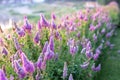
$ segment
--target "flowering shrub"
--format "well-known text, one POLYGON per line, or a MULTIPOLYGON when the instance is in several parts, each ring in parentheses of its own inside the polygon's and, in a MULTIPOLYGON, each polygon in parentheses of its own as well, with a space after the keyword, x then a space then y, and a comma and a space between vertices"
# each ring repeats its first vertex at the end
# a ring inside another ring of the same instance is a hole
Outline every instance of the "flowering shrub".
POLYGON ((59 18, 54 14, 51 15, 51 21, 47 20, 44 15, 40 14, 40 19, 38 22, 36 27, 30 23, 27 17, 25 15, 22 26, 17 24, 18 23, 13 22, 13 28, 7 31, 9 31, 8 33, 3 31, 2 35, 1 33, 0 44, 1 51, 0 58, 0 80, 8 80, 8 78, 11 80, 19 80, 17 79, 24 80, 73 80, 92 80, 96 72, 100 71, 102 66, 98 61, 99 57, 103 54, 102 50, 106 48, 112 48, 113 46, 114 45, 110 43, 110 38, 114 35, 115 27, 114 28, 111 20, 111 16, 105 11, 104 12, 104 8, 97 8, 92 10, 88 9, 81 11, 79 11, 72 15, 68 15, 61 18, 59 18))

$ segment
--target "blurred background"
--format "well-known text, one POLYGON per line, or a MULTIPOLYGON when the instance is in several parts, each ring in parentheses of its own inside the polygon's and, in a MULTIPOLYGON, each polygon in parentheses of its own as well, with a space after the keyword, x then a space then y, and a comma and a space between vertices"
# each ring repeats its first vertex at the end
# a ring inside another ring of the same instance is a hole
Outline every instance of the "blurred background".
MULTIPOLYGON (((116 1, 120 7, 120 0, 0 0, 0 24, 1 26, 6 24, 6 23, 10 22, 11 19, 17 21, 18 21, 22 20, 24 16, 28 16, 29 19, 34 22, 38 21, 39 17, 39 16, 41 13, 45 15, 49 20, 51 13, 55 13, 58 16, 60 16, 74 12, 84 8, 93 8, 108 4, 112 1, 116 1)), ((5 29, 5 26, 4 27, 5 29)))

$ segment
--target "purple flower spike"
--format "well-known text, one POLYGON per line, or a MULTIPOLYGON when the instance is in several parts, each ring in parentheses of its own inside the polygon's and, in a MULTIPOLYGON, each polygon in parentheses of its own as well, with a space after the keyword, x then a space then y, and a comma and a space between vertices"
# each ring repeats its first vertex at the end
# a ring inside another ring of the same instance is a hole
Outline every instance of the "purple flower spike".
POLYGON ((101 54, 101 52, 99 48, 97 48, 96 51, 97 54, 101 54))
POLYGON ((24 37, 25 35, 25 33, 23 29, 22 28, 18 28, 17 24, 14 22, 14 25, 16 29, 17 34, 21 37, 24 37))
POLYGON ((104 27, 101 31, 101 34, 105 34, 106 30, 104 27))
POLYGON ((56 27, 59 29, 60 29, 62 25, 60 24, 56 27))
POLYGON ((0 69, 0 80, 8 80, 6 76, 5 75, 4 71, 0 69))
POLYGON ((14 39, 13 37, 14 43, 16 50, 20 50, 21 48, 19 44, 17 39, 15 37, 14 39))
POLYGON ((88 21, 88 19, 86 15, 84 18, 84 21, 88 21))
POLYGON ((70 26, 72 27, 69 27, 70 32, 71 31, 75 31, 76 30, 75 26, 70 26))
POLYGON ((53 20, 51 24, 52 29, 57 29, 57 27, 55 23, 54 22, 53 20))
POLYGON ((63 74, 63 78, 64 80, 67 76, 67 70, 68 72, 67 64, 68 63, 64 62, 63 74))
POLYGON ((102 27, 101 26, 101 23, 100 22, 95 26, 98 28, 102 27))
POLYGON ((38 29, 40 30, 42 27, 39 19, 38 24, 38 29))
POLYGON ((42 56, 40 55, 37 62, 37 66, 40 70, 41 68, 41 67, 43 60, 42 56))
POLYGON ((86 51, 88 51, 92 48, 91 41, 88 41, 87 45, 86 46, 86 51))
POLYGON ((51 58, 54 58, 54 53, 51 49, 50 51, 50 46, 48 44, 47 50, 44 55, 45 55, 44 58, 45 62, 47 60, 53 59, 51 58))
POLYGON ((77 46, 70 46, 70 52, 73 56, 76 52, 77 54, 78 48, 77 46))
POLYGON ((89 30, 91 31, 93 31, 97 28, 92 24, 91 24, 89 30))
POLYGON ((8 53, 7 49, 4 47, 3 46, 2 54, 7 55, 8 53))
POLYGON ((80 12, 79 15, 79 19, 83 20, 84 18, 84 16, 82 12, 80 12))
POLYGON ((47 21, 43 15, 40 15, 41 18, 40 21, 42 27, 48 27, 49 25, 47 21))
POLYGON ((55 20, 56 18, 56 16, 53 12, 51 15, 52 20, 55 20))
POLYGON ((95 62, 92 67, 92 70, 96 72, 100 71, 101 69, 101 64, 99 64, 96 68, 95 66, 95 62))
POLYGON ((50 36, 49 45, 50 45, 50 49, 54 52, 54 37, 52 36, 50 36))
POLYGON ((40 40, 40 34, 41 33, 37 32, 34 38, 34 43, 38 44, 40 40))
POLYGON ((7 73, 6 75, 6 69, 5 65, 2 65, 2 69, 6 77, 7 73))
POLYGON ((91 42, 92 41, 88 41, 87 46, 88 47, 92 47, 91 42))
POLYGON ((99 54, 97 53, 93 55, 93 59, 96 61, 99 57, 99 54))
POLYGON ((41 80, 41 77, 40 72, 37 72, 37 75, 35 77, 36 79, 34 80, 41 80))
POLYGON ((70 80, 74 80, 72 74, 70 74, 69 79, 70 80))
POLYGON ((15 72, 18 74, 19 78, 25 78, 26 74, 25 72, 18 62, 18 61, 15 60, 14 63, 15 72))
POLYGON ((24 24, 23 28, 24 28, 26 32, 31 33, 32 27, 28 20, 26 16, 24 18, 24 24))
POLYGON ((24 37, 25 35, 25 33, 23 29, 22 28, 18 30, 17 29, 17 33, 20 37, 24 37))
POLYGON ((89 66, 89 62, 85 62, 79 66, 81 66, 81 68, 85 69, 89 66))
POLYGON ((55 33, 55 38, 57 39, 61 39, 60 33, 57 31, 55 33))
POLYGON ((48 42, 47 40, 43 48, 42 53, 43 55, 47 50, 48 42))
POLYGON ((86 50, 86 54, 85 52, 87 59, 88 57, 88 59, 93 57, 93 52, 87 51, 86 50))
POLYGON ((28 73, 33 73, 35 70, 34 64, 30 61, 28 59, 24 53, 22 52, 20 52, 20 56, 22 61, 24 70, 28 73))
POLYGON ((106 34, 106 38, 110 38, 112 36, 111 32, 110 32, 106 34))
POLYGON ((69 46, 73 44, 74 40, 72 39, 68 39, 67 44, 69 46))

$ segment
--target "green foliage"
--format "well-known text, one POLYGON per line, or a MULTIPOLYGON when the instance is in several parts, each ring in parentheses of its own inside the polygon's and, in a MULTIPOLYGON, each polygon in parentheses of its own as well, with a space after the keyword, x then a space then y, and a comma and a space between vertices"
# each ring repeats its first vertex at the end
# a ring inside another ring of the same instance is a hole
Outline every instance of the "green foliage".
POLYGON ((111 0, 97 0, 97 2, 104 5, 109 3, 111 0))

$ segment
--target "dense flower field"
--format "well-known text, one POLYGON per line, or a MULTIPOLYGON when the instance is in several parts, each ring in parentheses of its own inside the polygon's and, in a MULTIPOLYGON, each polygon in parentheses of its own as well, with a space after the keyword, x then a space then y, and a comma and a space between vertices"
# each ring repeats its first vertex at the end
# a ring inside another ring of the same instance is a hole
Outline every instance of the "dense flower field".
POLYGON ((13 21, 13 25, 11 29, 3 31, 1 29, 0 38, 0 51, 1 49, 0 58, 0 80, 54 80, 93 80, 94 75, 101 70, 101 66, 102 66, 99 62, 99 57, 102 57, 102 54, 107 54, 102 52, 106 48, 113 49, 111 48, 115 46, 109 41, 114 34, 115 29, 114 24, 117 24, 118 17, 118 13, 117 4, 113 3, 111 3, 107 6, 93 9, 86 9, 78 11, 73 14, 64 16, 60 18, 61 17, 58 17, 54 14, 51 15, 51 19, 47 20, 43 14, 40 15, 40 19, 37 24, 31 24, 26 15, 24 18, 23 23, 19 24, 13 21))

